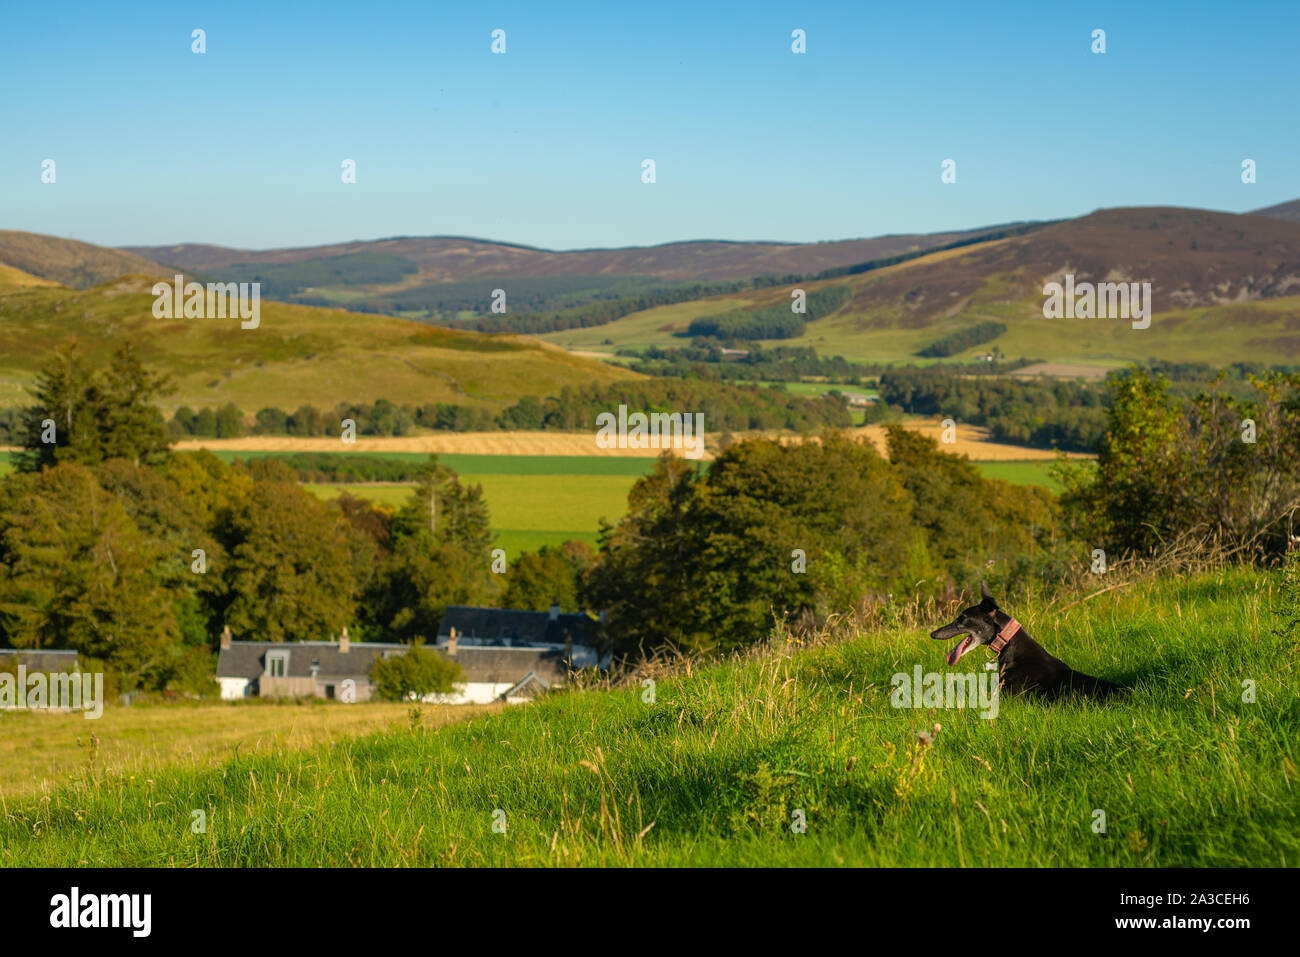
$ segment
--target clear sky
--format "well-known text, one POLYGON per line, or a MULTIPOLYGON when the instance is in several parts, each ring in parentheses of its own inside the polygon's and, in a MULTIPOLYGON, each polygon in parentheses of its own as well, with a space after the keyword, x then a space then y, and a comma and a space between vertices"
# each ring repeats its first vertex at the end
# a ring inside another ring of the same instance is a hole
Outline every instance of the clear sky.
POLYGON ((806 2, 496 3, 384 2, 51 2, 8 4, 0 21, 0 225, 110 245, 203 242, 257 248, 409 235, 459 234, 558 248, 634 245, 701 238, 807 241, 965 228, 1016 220, 1072 216, 1110 205, 1176 205, 1242 211, 1300 197, 1300 4, 1295 0, 1145 3, 806 2), (1259 164, 1256 185, 1240 182, 1245 157, 1259 164), (941 162, 957 161, 957 183, 940 183, 941 162), (357 183, 341 183, 342 160, 357 162, 357 183), (807 54, 790 52, 795 28, 806 30, 807 54), (1107 53, 1091 53, 1091 32, 1105 29, 1107 53), (506 54, 491 53, 491 32, 506 30, 506 54), (195 28, 206 30, 206 54, 190 52, 195 28), (655 160, 657 183, 641 183, 641 163, 655 160), (56 183, 41 183, 41 163, 56 160, 56 183))

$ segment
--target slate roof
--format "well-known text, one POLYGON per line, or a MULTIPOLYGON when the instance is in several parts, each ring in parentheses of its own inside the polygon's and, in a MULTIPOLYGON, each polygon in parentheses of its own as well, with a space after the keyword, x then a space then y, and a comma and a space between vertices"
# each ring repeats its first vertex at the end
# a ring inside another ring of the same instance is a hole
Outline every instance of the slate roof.
POLYGON ((549 612, 530 611, 462 606, 448 606, 440 622, 437 636, 440 640, 449 636, 451 627, 455 627, 458 638, 484 639, 503 644, 563 644, 570 637, 575 645, 595 645, 595 624, 587 615, 579 613, 559 614, 555 621, 551 621, 549 612))
POLYGON ((218 677, 243 677, 251 680, 261 677, 265 672, 265 656, 267 651, 285 651, 290 653, 286 677, 311 677, 313 660, 319 662, 317 676, 321 678, 367 678, 375 658, 407 651, 409 646, 398 643, 363 642, 352 640, 347 653, 341 653, 337 642, 320 641, 286 642, 231 641, 230 647, 220 649, 216 673, 218 677))
POLYGON ((67 673, 78 669, 78 652, 73 650, 33 649, 0 649, 0 667, 7 669, 11 664, 15 669, 19 665, 25 666, 28 673, 67 673))
POLYGON ((530 698, 536 698, 550 689, 548 683, 534 672, 530 673, 500 696, 505 699, 525 697, 530 698))
POLYGON ((518 683, 531 672, 548 683, 563 682, 568 678, 569 670, 564 654, 561 650, 542 648, 514 648, 506 646, 472 647, 460 646, 454 655, 447 655, 445 645, 437 648, 438 652, 460 664, 466 675, 465 681, 479 683, 518 683))
MULTIPOLYGON (((254 680, 265 674, 265 659, 267 651, 286 651, 290 654, 286 677, 311 677, 313 660, 319 662, 317 677, 321 679, 367 679, 375 658, 406 652, 411 646, 399 643, 361 642, 353 640, 346 654, 339 652, 337 642, 276 642, 232 641, 229 648, 220 649, 216 673, 218 677, 240 677, 254 680)), ((430 649, 461 664, 467 682, 518 683, 532 671, 549 684, 567 680, 569 669, 563 651, 558 649, 499 646, 474 647, 460 646, 454 655, 448 655, 445 644, 430 649)))

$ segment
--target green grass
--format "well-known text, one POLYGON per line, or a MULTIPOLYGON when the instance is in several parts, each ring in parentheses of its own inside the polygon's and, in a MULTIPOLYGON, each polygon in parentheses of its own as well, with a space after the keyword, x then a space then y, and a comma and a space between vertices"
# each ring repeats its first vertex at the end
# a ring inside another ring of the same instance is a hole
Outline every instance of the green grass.
MULTIPOLYGON (((438 453, 438 463, 451 468, 463 476, 468 474, 481 475, 499 474, 520 475, 585 475, 640 476, 654 471, 655 459, 647 457, 511 455, 438 453)), ((378 458, 423 463, 430 457, 428 453, 399 452, 323 453, 341 456, 355 455, 367 458, 378 458)), ((237 452, 222 450, 214 453, 225 461, 269 457, 285 457, 293 453, 268 451, 237 452)))
POLYGON ((1054 493, 1059 493, 1062 489, 1059 483, 1048 473, 1053 461, 1031 461, 974 462, 976 466, 984 477, 1001 479, 1014 484, 1039 485, 1048 488, 1054 493))
MULTIPOLYGON (((235 755, 312 746, 340 735, 373 732, 408 723, 408 705, 378 702, 364 708, 331 708, 321 698, 304 701, 250 699, 237 704, 209 702, 139 704, 132 707, 106 707, 100 719, 88 722, 81 713, 0 712, 0 800, 52 792, 93 764, 98 770, 146 778, 155 770, 188 763, 203 763, 218 767, 235 755), (94 732, 100 741, 92 757, 88 733, 94 732)), ((501 706, 439 709, 431 718, 438 722, 457 720, 501 706)))
POLYGON ((102 366, 125 339, 134 340, 147 367, 172 376, 177 390, 167 397, 168 411, 179 405, 218 407, 230 401, 248 414, 268 405, 291 411, 304 403, 331 409, 339 402, 371 402, 379 398, 412 403, 447 402, 501 410, 524 396, 555 395, 566 386, 612 382, 636 377, 623 368, 545 348, 530 339, 455 331, 390 317, 262 301, 257 329, 241 329, 237 319, 156 319, 150 280, 135 276, 85 290, 56 287, 0 287, 0 407, 25 405, 37 371, 55 348, 75 337, 94 366, 102 366))
POLYGON ((160 767, 145 780, 90 768, 46 799, 8 800, 0 817, 0 866, 253 866, 547 865, 1294 866, 1300 861, 1300 692, 1294 642, 1271 634, 1271 606, 1280 578, 1242 570, 1136 584, 1054 613, 1031 601, 1011 609, 1045 646, 1075 666, 1135 686, 1129 701, 1104 706, 1005 699, 993 721, 971 711, 893 709, 889 700, 891 675, 914 667, 943 671, 942 650, 920 626, 869 632, 844 627, 841 638, 803 648, 783 643, 749 658, 693 668, 689 676, 661 676, 652 703, 642 688, 560 693, 497 715, 431 729, 405 728, 302 750, 234 756, 218 768, 160 767), (191 809, 207 810, 207 833, 190 833, 191 809), (1242 681, 1257 682, 1257 702, 1242 702, 1242 681), (936 723, 942 726, 928 747, 916 735, 936 723), (806 834, 791 832, 796 810, 807 818, 806 834), (1097 810, 1106 814, 1105 834, 1094 833, 1097 810))
POLYGON ((303 488, 325 501, 333 500, 345 492, 355 497, 363 499, 380 508, 395 509, 404 503, 416 486, 405 484, 357 483, 304 483, 303 488))
POLYGON ((879 394, 874 387, 853 385, 842 383, 809 381, 805 382, 758 380, 737 380, 735 384, 780 388, 791 394, 810 397, 818 397, 834 391, 871 397, 879 394))
MULTIPOLYGON (((497 543, 511 556, 570 539, 596 544, 600 518, 614 522, 625 514, 628 494, 637 477, 654 464, 652 459, 639 464, 636 471, 626 468, 596 474, 550 471, 560 463, 540 457, 529 457, 536 472, 513 473, 494 470, 509 463, 487 462, 488 471, 461 473, 462 483, 482 485, 497 543)), ((324 500, 331 500, 344 491, 382 507, 396 508, 408 497, 415 486, 404 484, 310 484, 303 487, 324 500)), ((451 458, 489 460, 523 458, 515 456, 446 456, 451 458)), ((632 464, 627 461, 592 457, 594 463, 614 462, 632 464)), ((463 462, 463 466, 473 467, 475 463, 463 462)))

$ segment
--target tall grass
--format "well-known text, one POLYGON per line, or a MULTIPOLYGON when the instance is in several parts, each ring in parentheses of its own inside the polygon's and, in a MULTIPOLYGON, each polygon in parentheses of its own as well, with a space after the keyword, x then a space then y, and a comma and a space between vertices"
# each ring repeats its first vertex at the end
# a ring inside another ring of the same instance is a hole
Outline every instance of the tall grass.
POLYGON ((778 628, 767 647, 711 664, 688 660, 623 676, 603 688, 574 689, 492 716, 431 730, 415 719, 407 727, 312 750, 239 757, 216 769, 184 768, 155 772, 147 782, 94 772, 41 801, 7 802, 0 818, 0 865, 925 865, 938 866, 1295 865, 1300 859, 1300 713, 1296 637, 1277 626, 1282 573, 1220 568, 1179 576, 1166 574, 1055 606, 1032 594, 1004 603, 1049 650, 1081 670, 1134 686, 1128 701, 1105 706, 1006 699, 992 721, 971 710, 903 710, 890 707, 890 677, 918 665, 942 671, 943 648, 925 635, 936 621, 835 622, 805 640, 778 628), (207 833, 190 832, 195 808, 207 811, 207 833))

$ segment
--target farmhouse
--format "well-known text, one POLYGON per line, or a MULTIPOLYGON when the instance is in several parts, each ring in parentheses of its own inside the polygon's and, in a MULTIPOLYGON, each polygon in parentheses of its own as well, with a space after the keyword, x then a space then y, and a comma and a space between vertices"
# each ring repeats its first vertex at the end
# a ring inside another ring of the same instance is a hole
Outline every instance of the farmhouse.
MULTIPOLYGON (((557 603, 549 613, 453 606, 443 616, 434 650, 445 658, 459 663, 465 674, 465 681, 454 693, 427 695, 425 701, 450 704, 525 701, 567 680, 572 670, 602 664, 594 645, 594 622, 584 614, 561 614, 557 603)), ((371 699, 375 690, 369 674, 375 661, 407 653, 408 644, 351 641, 345 628, 337 641, 276 642, 234 641, 228 630, 223 631, 216 675, 223 700, 250 697, 314 697, 361 702, 371 699)))

